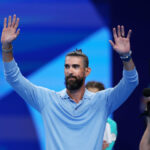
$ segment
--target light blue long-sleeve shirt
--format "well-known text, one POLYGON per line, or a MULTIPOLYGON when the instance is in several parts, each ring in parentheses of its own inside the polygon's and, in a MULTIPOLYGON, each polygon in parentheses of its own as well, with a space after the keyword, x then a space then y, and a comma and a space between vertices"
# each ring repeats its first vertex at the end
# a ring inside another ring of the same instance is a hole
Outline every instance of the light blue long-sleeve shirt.
POLYGON ((65 89, 59 92, 54 91, 49 89, 34 85, 22 76, 18 67, 14 60, 8 63, 4 63, 5 75, 7 80, 18 94, 28 103, 41 113, 44 123, 46 139, 46 149, 49 150, 101 150, 102 148, 103 136, 107 119, 110 113, 117 109, 129 96, 138 84, 138 76, 136 70, 129 71, 123 70, 123 77, 117 86, 95 93, 90 92, 86 90, 82 99, 79 103, 75 103, 67 94, 65 89))

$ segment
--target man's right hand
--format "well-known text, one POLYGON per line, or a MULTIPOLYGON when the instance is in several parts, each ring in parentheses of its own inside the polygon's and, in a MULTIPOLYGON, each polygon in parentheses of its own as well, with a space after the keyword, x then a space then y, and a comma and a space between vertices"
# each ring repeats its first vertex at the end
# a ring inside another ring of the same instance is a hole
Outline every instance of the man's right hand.
POLYGON ((17 28, 19 24, 19 18, 16 18, 16 14, 15 16, 14 14, 13 19, 12 21, 11 16, 9 16, 8 21, 8 26, 7 23, 7 18, 4 18, 4 27, 2 31, 1 39, 2 47, 5 49, 9 49, 12 42, 14 40, 17 38, 20 32, 20 29, 17 30, 17 28))

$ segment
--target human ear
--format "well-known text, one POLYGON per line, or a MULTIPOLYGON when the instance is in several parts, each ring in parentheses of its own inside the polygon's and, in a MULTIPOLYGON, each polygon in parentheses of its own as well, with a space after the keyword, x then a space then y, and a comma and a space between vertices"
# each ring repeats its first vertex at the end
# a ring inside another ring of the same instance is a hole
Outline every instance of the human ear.
POLYGON ((86 68, 85 69, 85 73, 86 77, 90 74, 91 70, 92 69, 88 67, 86 68))

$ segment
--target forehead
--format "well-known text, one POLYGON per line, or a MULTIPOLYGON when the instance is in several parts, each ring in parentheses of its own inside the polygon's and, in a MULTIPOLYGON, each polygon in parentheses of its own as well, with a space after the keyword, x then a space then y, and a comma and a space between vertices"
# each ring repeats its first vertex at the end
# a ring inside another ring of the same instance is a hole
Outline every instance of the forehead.
POLYGON ((83 64, 83 58, 79 56, 67 56, 65 59, 65 64, 81 64, 79 65, 83 64))
POLYGON ((95 93, 99 91, 99 89, 94 87, 89 87, 88 90, 95 93))

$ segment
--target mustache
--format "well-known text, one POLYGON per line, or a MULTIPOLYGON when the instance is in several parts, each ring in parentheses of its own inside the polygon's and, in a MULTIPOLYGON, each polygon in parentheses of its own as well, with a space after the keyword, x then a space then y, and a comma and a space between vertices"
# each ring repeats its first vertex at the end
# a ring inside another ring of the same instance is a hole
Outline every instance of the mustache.
POLYGON ((66 77, 67 80, 71 78, 73 78, 77 79, 77 77, 75 76, 70 75, 66 77))

